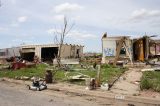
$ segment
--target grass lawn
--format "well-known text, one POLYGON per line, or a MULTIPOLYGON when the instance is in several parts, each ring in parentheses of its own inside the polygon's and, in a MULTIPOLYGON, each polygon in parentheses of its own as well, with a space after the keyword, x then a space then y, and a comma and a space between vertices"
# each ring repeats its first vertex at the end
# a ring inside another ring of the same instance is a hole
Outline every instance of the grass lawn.
POLYGON ((142 91, 144 89, 151 89, 155 91, 160 92, 160 72, 156 71, 152 72, 143 72, 143 75, 141 79, 141 85, 140 83, 141 86, 142 91))
MULTIPOLYGON (((25 68, 17 70, 6 70, 0 71, 0 77, 5 77, 12 78, 24 76, 32 77, 35 76, 43 78, 45 75, 45 70, 47 67, 47 66, 43 64, 40 64, 35 67, 33 68, 25 68)), ((84 81, 71 81, 67 78, 70 76, 78 75, 79 73, 90 76, 90 77, 95 78, 97 73, 97 71, 96 70, 84 69, 80 69, 80 67, 78 66, 72 66, 73 70, 67 71, 58 70, 54 76, 54 79, 57 81, 64 81, 72 83, 81 84, 79 85, 84 85, 84 81), (75 68, 79 68, 79 70, 74 70, 75 68)), ((112 81, 117 77, 123 73, 126 69, 113 67, 112 66, 104 65, 103 65, 101 69, 100 78, 101 82, 106 82, 110 83, 112 81)))
POLYGON ((37 67, 31 68, 24 68, 17 70, 7 70, 9 69, 1 70, 0 73, 0 77, 4 77, 13 78, 17 77, 26 76, 30 77, 35 76, 43 77, 45 73, 45 70, 46 66, 42 64, 40 65, 35 66, 37 67))

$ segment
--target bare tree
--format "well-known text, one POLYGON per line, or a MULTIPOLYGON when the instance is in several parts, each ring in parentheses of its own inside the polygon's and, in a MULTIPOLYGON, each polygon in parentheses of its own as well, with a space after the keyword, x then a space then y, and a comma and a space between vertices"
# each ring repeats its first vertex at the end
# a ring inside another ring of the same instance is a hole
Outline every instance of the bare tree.
POLYGON ((61 59, 62 47, 64 43, 65 38, 71 30, 73 28, 74 24, 69 24, 67 19, 65 15, 63 22, 63 25, 60 31, 58 31, 56 30, 55 34, 55 38, 54 39, 58 44, 59 46, 57 58, 58 67, 61 67, 61 59))

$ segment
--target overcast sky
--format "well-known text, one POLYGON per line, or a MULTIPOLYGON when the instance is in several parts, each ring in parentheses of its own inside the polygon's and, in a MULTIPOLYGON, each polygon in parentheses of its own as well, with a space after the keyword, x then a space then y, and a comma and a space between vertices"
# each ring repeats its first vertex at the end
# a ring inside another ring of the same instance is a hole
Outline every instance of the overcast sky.
POLYGON ((63 25, 63 17, 66 15, 71 26, 74 22, 74 26, 68 35, 65 40, 66 43, 76 44, 80 44, 85 46, 85 52, 90 51, 101 52, 101 38, 104 33, 107 32, 108 36, 129 35, 133 37, 138 37, 142 36, 146 33, 149 35, 160 35, 160 0, 1 0, 2 4, 0 8, 0 48, 12 47, 13 46, 18 46, 22 44, 41 44, 54 43, 55 30, 60 30, 63 25))

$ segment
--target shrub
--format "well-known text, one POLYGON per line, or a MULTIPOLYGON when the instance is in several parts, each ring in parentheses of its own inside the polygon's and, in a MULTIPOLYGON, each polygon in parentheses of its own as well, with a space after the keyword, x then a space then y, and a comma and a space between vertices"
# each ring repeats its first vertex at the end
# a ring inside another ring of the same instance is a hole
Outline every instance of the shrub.
POLYGON ((142 76, 140 85, 141 89, 141 90, 146 89, 151 89, 155 91, 160 92, 160 72, 153 71, 155 72, 143 72, 143 76, 142 76))
POLYGON ((142 90, 145 89, 150 89, 151 88, 151 84, 149 83, 148 79, 144 78, 141 80, 141 82, 140 86, 142 90))

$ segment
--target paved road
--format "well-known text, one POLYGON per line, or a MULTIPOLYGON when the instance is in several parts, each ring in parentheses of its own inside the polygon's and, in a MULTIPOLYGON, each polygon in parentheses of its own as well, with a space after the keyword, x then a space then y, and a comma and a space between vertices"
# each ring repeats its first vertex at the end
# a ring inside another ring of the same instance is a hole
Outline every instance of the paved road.
POLYGON ((6 81, 0 81, 0 106, 160 106, 160 105, 152 104, 146 104, 142 102, 134 103, 136 102, 127 101, 116 99, 111 99, 96 97, 92 96, 71 94, 68 92, 62 92, 49 90, 39 91, 31 91, 26 88, 25 85, 17 83, 13 83, 6 81))
POLYGON ((59 93, 56 93, 52 92, 45 90, 47 91, 30 91, 24 86, 7 82, 5 81, 0 81, 0 106, 92 106, 90 105, 94 106, 99 104, 96 104, 96 103, 85 100, 84 100, 80 98, 73 97, 59 93))

